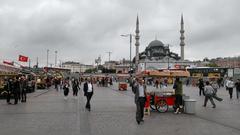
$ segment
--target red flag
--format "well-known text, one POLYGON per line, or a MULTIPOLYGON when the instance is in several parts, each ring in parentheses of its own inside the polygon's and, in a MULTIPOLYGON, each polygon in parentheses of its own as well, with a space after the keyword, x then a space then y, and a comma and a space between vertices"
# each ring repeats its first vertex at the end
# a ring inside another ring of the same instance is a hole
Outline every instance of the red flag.
POLYGON ((12 62, 6 61, 4 59, 3 63, 8 65, 12 65, 13 67, 14 63, 12 60, 12 62))
POLYGON ((27 56, 19 55, 19 61, 23 62, 27 62, 28 61, 28 57, 27 56))

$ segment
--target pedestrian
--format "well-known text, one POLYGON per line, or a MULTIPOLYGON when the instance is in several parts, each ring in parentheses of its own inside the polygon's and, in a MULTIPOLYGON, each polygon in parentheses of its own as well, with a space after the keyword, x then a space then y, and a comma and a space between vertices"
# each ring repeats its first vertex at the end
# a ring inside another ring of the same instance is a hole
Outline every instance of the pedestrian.
POLYGON ((89 111, 91 111, 91 106, 90 102, 93 95, 93 89, 94 91, 93 86, 93 85, 90 78, 88 78, 84 81, 86 81, 84 84, 83 91, 84 89, 84 96, 86 96, 87 100, 85 108, 89 111))
POLYGON ((219 87, 218 83, 215 81, 213 81, 211 85, 214 90, 213 96, 211 96, 215 99, 219 101, 223 101, 223 99, 217 96, 217 94, 219 87))
POLYGON ((21 99, 20 94, 20 84, 19 77, 16 77, 14 81, 14 87, 13 91, 14 97, 14 104, 18 104, 18 100, 20 100, 21 99))
POLYGON ((210 84, 208 80, 206 83, 206 86, 204 87, 205 97, 203 108, 204 106, 205 108, 209 99, 212 104, 214 109, 215 107, 216 109, 216 106, 214 102, 212 96, 213 98, 214 90, 213 88, 210 84))
POLYGON ((231 99, 232 99, 233 91, 233 89, 235 85, 233 81, 233 78, 231 78, 226 82, 226 86, 229 92, 230 98, 231 99))
POLYGON ((76 79, 75 78, 73 82, 72 82, 73 96, 77 96, 78 94, 78 90, 80 89, 78 80, 76 79))
POLYGON ((69 83, 69 79, 67 78, 64 82, 63 87, 64 95, 64 99, 67 100, 67 97, 69 93, 69 89, 70 85, 69 83))
POLYGON ((182 98, 183 92, 183 87, 182 80, 181 82, 179 77, 177 77, 174 83, 173 88, 175 91, 175 98, 176 96, 175 105, 175 112, 173 113, 178 114, 182 112, 183 112, 183 102, 182 98))
POLYGON ((27 87, 27 81, 25 77, 23 76, 22 75, 20 83, 21 89, 21 102, 26 102, 27 96, 27 89, 28 85, 27 87))
POLYGON ((240 79, 237 79, 237 82, 235 83, 236 89, 236 93, 237 99, 239 99, 240 87, 240 79))
POLYGON ((144 108, 147 94, 146 96, 146 85, 145 85, 143 80, 139 78, 137 78, 133 88, 133 92, 135 95, 136 112, 136 120, 139 125, 141 123, 139 122, 144 122, 143 118, 144 116, 144 108))
POLYGON ((7 81, 6 89, 7 91, 7 96, 6 100, 8 104, 13 104, 9 101, 11 100, 11 96, 13 92, 14 88, 14 83, 12 78, 9 78, 7 81))
POLYGON ((204 84, 203 79, 199 79, 198 85, 199 89, 199 96, 201 96, 201 94, 205 95, 204 90, 204 84))

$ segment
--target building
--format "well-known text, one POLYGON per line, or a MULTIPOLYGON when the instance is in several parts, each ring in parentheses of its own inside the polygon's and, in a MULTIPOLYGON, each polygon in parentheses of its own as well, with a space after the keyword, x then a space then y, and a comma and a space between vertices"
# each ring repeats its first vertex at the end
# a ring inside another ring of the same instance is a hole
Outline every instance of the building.
POLYGON ((182 68, 189 67, 195 65, 195 63, 187 60, 184 60, 182 61, 180 56, 176 53, 172 52, 171 51, 168 44, 162 44, 164 43, 160 41, 156 39, 156 40, 153 41, 149 43, 149 44, 144 51, 139 54, 139 61, 138 70, 142 71, 144 70, 163 69, 178 68, 182 68))
POLYGON ((72 73, 73 71, 74 73, 77 72, 82 73, 89 69, 93 69, 95 67, 92 65, 88 65, 82 64, 78 62, 69 61, 67 62, 62 63, 62 67, 68 69, 70 69, 72 73))
POLYGON ((195 65, 195 63, 184 59, 184 50, 185 44, 184 39, 185 41, 184 32, 184 27, 183 14, 181 17, 181 23, 180 28, 181 26, 180 32, 181 36, 180 37, 181 57, 177 55, 179 54, 172 52, 171 52, 168 44, 162 44, 164 43, 158 40, 157 39, 149 43, 149 44, 143 52, 139 53, 139 44, 140 46, 139 39, 140 38, 139 35, 140 32, 139 27, 139 20, 137 16, 137 18, 135 36, 136 40, 135 47, 136 45, 136 55, 133 60, 136 66, 136 71, 148 70, 153 69, 162 69, 177 68, 181 68, 190 67, 195 65))
POLYGON ((239 68, 240 66, 240 57, 229 57, 225 58, 220 58, 212 59, 211 61, 217 65, 217 66, 225 68, 239 68))
POLYGON ((132 61, 128 60, 122 59, 124 60, 120 60, 118 65, 115 66, 116 70, 116 73, 125 73, 126 74, 127 72, 128 74, 131 68, 130 66, 131 62, 132 61))
POLYGON ((120 63, 117 61, 105 61, 104 65, 103 63, 104 68, 111 69, 117 69, 114 67, 120 63))

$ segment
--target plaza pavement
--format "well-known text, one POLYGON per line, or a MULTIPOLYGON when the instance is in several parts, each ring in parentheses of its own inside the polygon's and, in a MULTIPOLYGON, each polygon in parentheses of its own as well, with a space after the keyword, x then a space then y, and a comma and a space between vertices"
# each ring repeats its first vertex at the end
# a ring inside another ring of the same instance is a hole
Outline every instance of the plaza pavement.
MULTIPOLYGON (((151 112, 151 115, 144 118, 145 122, 138 126, 135 120, 135 107, 133 95, 130 89, 127 91, 117 91, 117 84, 115 84, 109 88, 101 87, 95 87, 94 95, 92 101, 92 111, 89 112, 84 108, 86 100, 82 92, 78 93, 81 94, 76 98, 73 97, 71 92, 67 101, 63 100, 63 92, 58 92, 53 89, 37 91, 37 92, 29 94, 29 100, 25 103, 21 103, 17 105, 7 105, 4 100, 0 100, 0 135, 11 135, 15 134, 20 135, 146 135, 144 134, 155 135, 163 134, 172 135, 224 135, 240 135, 240 101, 235 99, 235 94, 233 100, 229 100, 229 97, 225 89, 220 89, 218 95, 225 100, 222 102, 216 102, 217 108, 213 109, 209 102, 206 108, 202 107, 204 97, 198 97, 198 88, 188 87, 184 87, 184 93, 197 100, 195 115, 183 114, 176 115, 172 112, 163 113, 151 112)), ((155 89, 152 87, 147 87, 150 89, 155 89)))

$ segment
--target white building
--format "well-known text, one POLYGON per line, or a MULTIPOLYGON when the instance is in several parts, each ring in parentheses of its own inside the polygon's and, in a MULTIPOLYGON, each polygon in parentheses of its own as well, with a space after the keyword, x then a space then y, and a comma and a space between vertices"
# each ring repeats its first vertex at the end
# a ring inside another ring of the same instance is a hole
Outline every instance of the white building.
POLYGON ((64 62, 62 65, 63 68, 70 69, 72 73, 73 72, 77 72, 82 73, 86 71, 88 69, 92 69, 95 67, 92 65, 88 65, 82 64, 78 62, 68 61, 69 62, 64 62))

